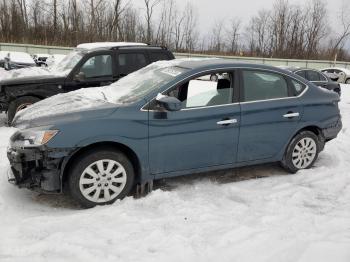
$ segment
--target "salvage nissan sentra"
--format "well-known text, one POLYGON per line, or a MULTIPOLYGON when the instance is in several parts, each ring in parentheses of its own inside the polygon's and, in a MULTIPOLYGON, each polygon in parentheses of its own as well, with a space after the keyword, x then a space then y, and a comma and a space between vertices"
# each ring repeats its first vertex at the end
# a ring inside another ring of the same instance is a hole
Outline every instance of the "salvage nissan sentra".
POLYGON ((155 63, 130 75, 107 87, 101 87, 58 95, 42 101, 20 112, 13 122, 20 129, 11 138, 8 156, 11 166, 9 170, 9 181, 17 186, 45 192, 63 192, 64 187, 68 189, 72 197, 84 207, 113 203, 117 199, 123 199, 135 186, 141 191, 150 189, 154 180, 162 178, 271 162, 280 162, 287 171, 292 173, 312 167, 327 141, 336 138, 342 126, 340 112, 338 107, 339 97, 336 93, 320 88, 296 75, 278 68, 261 65, 241 64, 219 59, 179 60, 155 63))

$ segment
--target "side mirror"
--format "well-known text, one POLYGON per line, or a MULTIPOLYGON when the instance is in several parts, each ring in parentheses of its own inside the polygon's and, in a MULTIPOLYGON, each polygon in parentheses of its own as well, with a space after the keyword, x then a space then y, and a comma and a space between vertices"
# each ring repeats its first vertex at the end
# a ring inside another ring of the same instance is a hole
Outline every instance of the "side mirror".
POLYGON ((160 106, 164 107, 167 111, 177 111, 181 110, 182 106, 182 102, 179 100, 177 98, 164 95, 163 95, 159 93, 156 98, 156 100, 160 106))
POLYGON ((86 78, 86 77, 84 72, 80 72, 74 76, 74 80, 80 82, 84 81, 86 78))

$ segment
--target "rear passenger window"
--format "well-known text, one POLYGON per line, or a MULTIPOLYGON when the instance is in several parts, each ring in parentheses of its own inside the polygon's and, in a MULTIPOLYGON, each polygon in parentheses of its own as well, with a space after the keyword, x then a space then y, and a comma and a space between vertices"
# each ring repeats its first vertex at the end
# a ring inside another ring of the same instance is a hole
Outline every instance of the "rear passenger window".
POLYGON ((167 54, 166 53, 158 52, 151 52, 149 53, 150 59, 150 61, 151 63, 162 60, 169 60, 169 58, 167 54))
POLYGON ((119 54, 118 57, 118 65, 119 75, 123 76, 127 75, 144 67, 148 64, 145 55, 142 53, 125 53, 123 54, 119 54))
POLYGON ((252 71, 243 71, 244 91, 244 101, 248 102, 249 101, 255 101, 272 99, 288 97, 288 87, 287 83, 285 79, 282 75, 277 74, 268 72, 256 71, 252 71))
POLYGON ((296 74, 304 78, 305 79, 306 79, 306 75, 305 71, 297 71, 296 74))
POLYGON ((307 80, 312 81, 320 81, 320 74, 318 72, 309 70, 308 72, 307 70, 307 80))

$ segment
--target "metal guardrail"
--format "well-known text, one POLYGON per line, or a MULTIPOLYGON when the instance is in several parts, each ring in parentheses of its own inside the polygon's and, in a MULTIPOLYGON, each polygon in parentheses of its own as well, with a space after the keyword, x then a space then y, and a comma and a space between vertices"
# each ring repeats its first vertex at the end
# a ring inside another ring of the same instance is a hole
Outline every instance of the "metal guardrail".
MULTIPOLYGON (((176 58, 195 57, 201 58, 215 57, 234 60, 234 61, 254 63, 261 64, 265 64, 275 66, 293 66, 307 68, 311 68, 320 69, 330 67, 335 67, 350 68, 350 62, 339 62, 319 60, 308 60, 288 59, 262 58, 252 57, 230 56, 203 55, 198 54, 182 53, 175 53, 176 58)), ((26 52, 30 54, 66 54, 70 52, 73 48, 66 47, 50 46, 36 45, 18 44, 4 43, 0 43, 0 51, 11 51, 26 52)))

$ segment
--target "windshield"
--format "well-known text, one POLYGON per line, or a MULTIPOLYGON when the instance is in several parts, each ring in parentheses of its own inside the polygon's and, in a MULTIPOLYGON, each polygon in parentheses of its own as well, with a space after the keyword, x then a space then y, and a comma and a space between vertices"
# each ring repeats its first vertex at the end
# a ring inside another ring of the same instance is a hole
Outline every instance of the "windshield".
POLYGON ((169 82, 179 75, 187 71, 188 69, 172 65, 168 60, 167 62, 158 62, 150 65, 125 77, 113 84, 104 89, 103 90, 108 101, 114 103, 118 104, 129 103, 137 101, 141 99, 146 95, 153 91, 157 90, 163 85, 169 82))
POLYGON ((73 51, 66 56, 58 63, 53 65, 51 69, 51 71, 59 74, 68 75, 75 66, 77 65, 84 55, 84 53, 80 51, 73 51))

